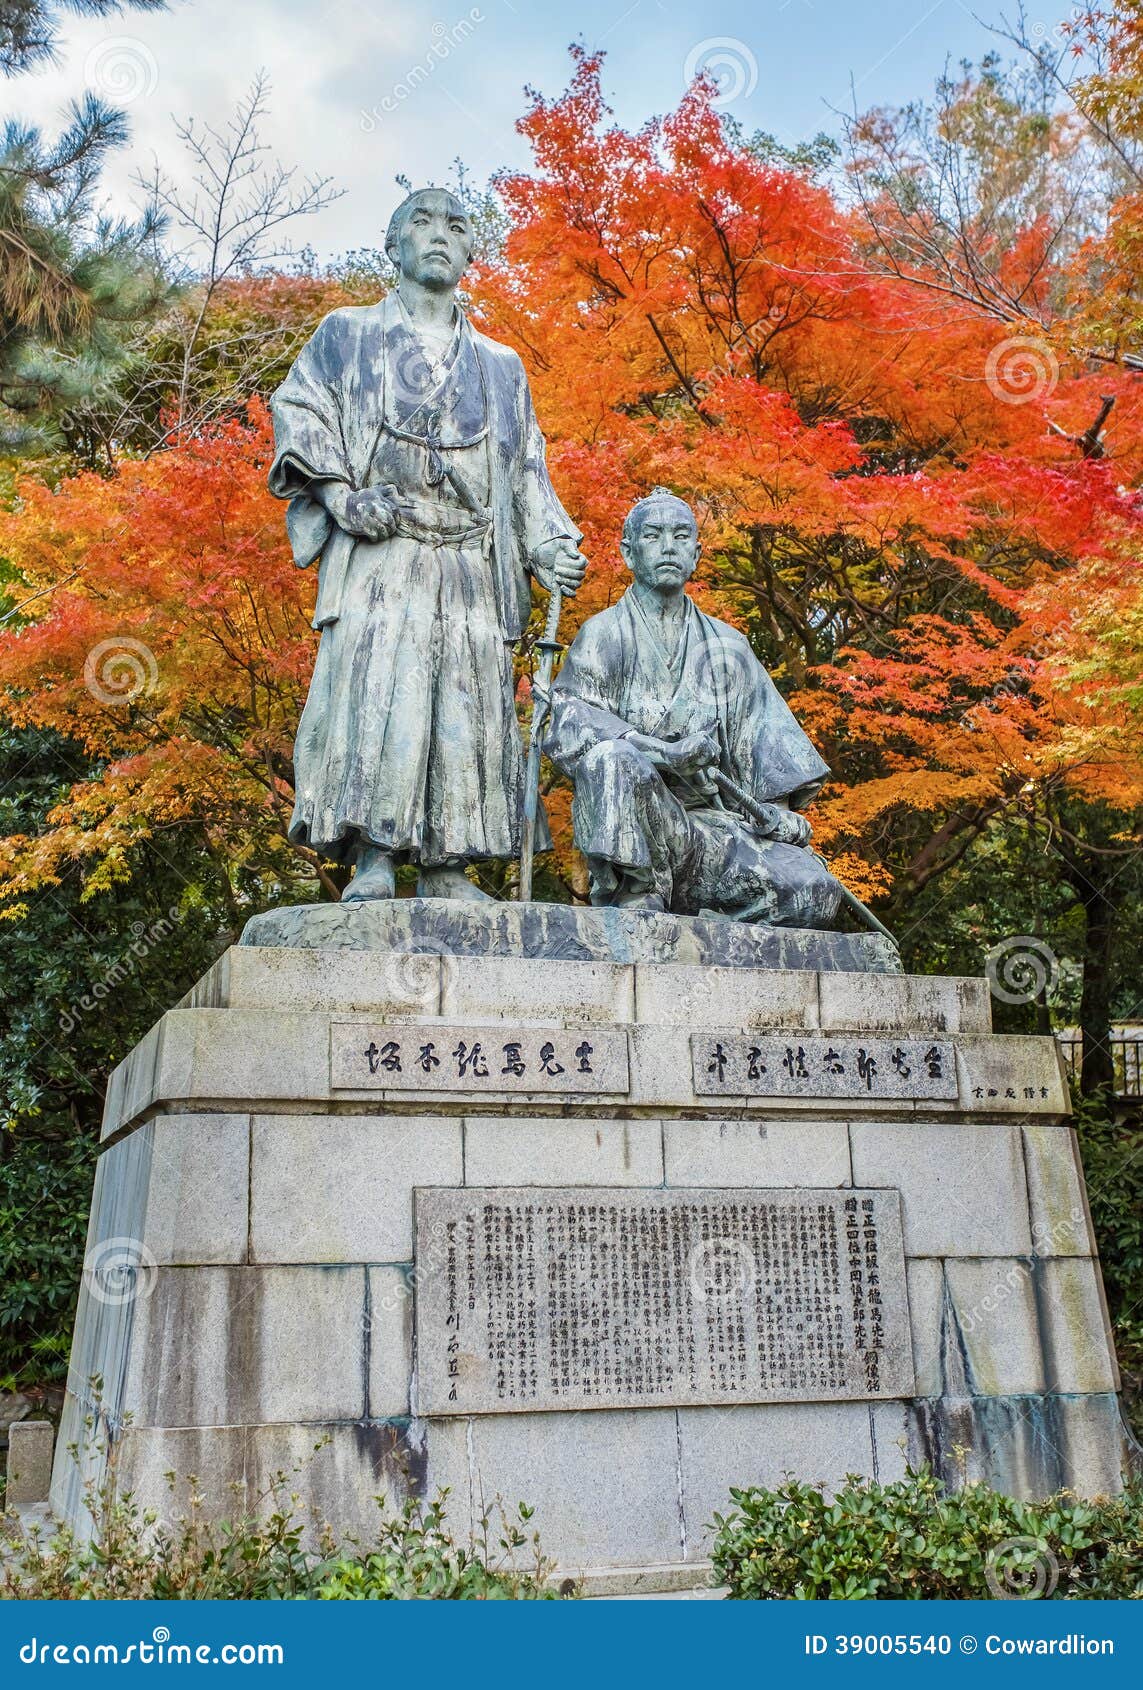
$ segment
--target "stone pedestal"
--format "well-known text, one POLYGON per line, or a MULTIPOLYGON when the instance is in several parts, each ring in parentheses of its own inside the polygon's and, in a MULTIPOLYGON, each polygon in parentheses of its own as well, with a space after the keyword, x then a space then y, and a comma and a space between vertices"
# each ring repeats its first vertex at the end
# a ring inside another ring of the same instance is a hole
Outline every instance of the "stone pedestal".
POLYGON ((7 1509, 32 1506, 48 1501, 52 1473, 54 1430, 50 1422, 45 1420, 23 1420, 12 1425, 9 1431, 7 1470, 4 1502, 7 1509))
POLYGON ((56 1512, 79 1522, 83 1479, 101 1474, 112 1448, 120 1485, 169 1513, 166 1472, 192 1476, 221 1513, 255 1502, 278 1472, 340 1530, 371 1531, 376 1497, 451 1488, 451 1520, 461 1535, 500 1499, 531 1503, 544 1546, 568 1571, 647 1590, 697 1580, 709 1553, 709 1522, 734 1485, 896 1474, 925 1457, 952 1480, 964 1445, 968 1470, 1017 1493, 1117 1490, 1124 1461, 1115 1363, 1060 1059, 1052 1039, 992 1035, 986 982, 836 969, 819 934, 814 968, 494 954, 450 954, 441 906, 385 912, 406 924, 406 950, 262 945, 270 916, 157 1025, 112 1076, 53 1496, 56 1512))

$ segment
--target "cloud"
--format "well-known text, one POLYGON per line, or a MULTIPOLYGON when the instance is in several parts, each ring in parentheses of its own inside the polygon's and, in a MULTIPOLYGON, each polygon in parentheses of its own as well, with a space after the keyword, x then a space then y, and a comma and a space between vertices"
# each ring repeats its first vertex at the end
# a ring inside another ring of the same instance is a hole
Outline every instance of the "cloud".
MULTIPOLYGON (((68 98, 82 92, 87 68, 101 64, 139 85, 127 108, 134 129, 131 147, 109 163, 104 183, 115 211, 139 197, 130 179, 156 155, 170 175, 187 179, 172 127, 172 115, 222 125, 260 68, 268 72, 273 92, 264 137, 281 163, 334 178, 345 197, 294 229, 294 244, 311 244, 324 255, 375 243, 399 194, 395 176, 443 182, 459 156, 477 181, 529 158, 514 124, 526 107, 525 84, 555 96, 568 80, 567 43, 573 33, 606 50, 605 87, 617 121, 632 127, 676 106, 690 65, 711 60, 725 108, 748 129, 765 128, 789 143, 838 126, 829 106, 847 105, 851 72, 864 105, 923 96, 946 61, 996 46, 962 0, 934 0, 919 14, 914 0, 882 0, 875 12, 833 0, 782 0, 761 9, 755 0, 721 0, 714 12, 700 0, 583 0, 563 11, 550 0, 231 0, 171 0, 171 10, 68 22, 60 65, 4 84, 5 106, 20 116, 52 129, 68 98)), ((1064 0, 1051 0, 1045 18, 1065 14, 1064 0)))

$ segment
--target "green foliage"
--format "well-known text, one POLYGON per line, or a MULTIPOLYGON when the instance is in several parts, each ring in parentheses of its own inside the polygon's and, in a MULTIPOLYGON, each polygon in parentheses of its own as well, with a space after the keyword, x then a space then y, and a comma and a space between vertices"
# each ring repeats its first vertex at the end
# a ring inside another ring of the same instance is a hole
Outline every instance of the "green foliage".
POLYGON ((838 142, 821 130, 810 140, 787 145, 768 131, 757 131, 749 137, 745 136, 740 125, 728 118, 723 118, 727 132, 758 160, 779 169, 793 169, 818 182, 837 164, 841 150, 838 142))
POLYGON ((1138 1483, 1120 1498, 1083 1501, 1066 1492, 1039 1503, 1023 1503, 976 1482, 950 1493, 926 1467, 888 1485, 851 1477, 833 1499, 821 1487, 788 1480, 776 1489, 731 1489, 735 1512, 715 1518, 714 1574, 737 1599, 963 1599, 996 1597, 1143 1598, 1143 1486, 1138 1483))
POLYGON ((1076 1124, 1093 1222, 1123 1381, 1123 1405, 1138 1434, 1143 1434, 1143 1121, 1138 1114, 1123 1120, 1101 1103, 1088 1103, 1076 1098, 1076 1124))
POLYGON ((52 59, 56 52, 62 12, 90 16, 109 16, 131 7, 137 10, 161 10, 167 0, 0 0, 0 72, 10 75, 34 68, 52 59))
POLYGON ((0 128, 0 446, 8 453, 58 447, 76 427, 76 414, 92 402, 107 402, 133 355, 133 327, 153 315, 170 290, 153 253, 160 220, 149 211, 136 223, 110 220, 96 210, 97 175, 108 154, 126 142, 125 118, 89 93, 71 109, 64 133, 49 143, 38 129, 10 121, 0 128))
POLYGON ((386 1511, 384 1498, 377 1497, 380 1526, 372 1544, 337 1539, 329 1526, 310 1524, 299 1512, 284 1475, 279 1475, 264 1500, 269 1506, 217 1524, 204 1518, 201 1497, 192 1493, 188 1512, 168 1527, 140 1509, 131 1496, 117 1497, 110 1480, 102 1493, 87 1493, 97 1535, 87 1542, 68 1528, 18 1528, 14 1517, 0 1518, 0 1598, 47 1600, 287 1599, 354 1600, 442 1599, 447 1600, 555 1599, 569 1593, 547 1583, 552 1569, 541 1554, 536 1534, 529 1540, 522 1529, 531 1512, 521 1503, 516 1521, 505 1521, 500 1540, 491 1545, 489 1520, 482 1521, 481 1533, 469 1547, 458 1546, 447 1532, 445 1490, 430 1504, 410 1500, 395 1516, 386 1511), (529 1564, 522 1568, 514 1560, 519 1550, 529 1550, 529 1564))
POLYGON ((64 1378, 65 1374, 87 1226, 95 1155, 95 1140, 82 1134, 52 1143, 32 1137, 18 1141, 4 1134, 0 1159, 0 1328, 0 1390, 64 1378))
MULTIPOLYGON (((0 920, 0 1295, 0 1383, 41 1383, 63 1378, 80 1273, 104 1089, 111 1071, 148 1029, 206 969, 230 937, 217 863, 194 830, 173 831, 139 848, 139 870, 129 883, 84 902, 80 870, 28 899, 26 915, 18 921, 0 920)), ((12 729, 0 721, 0 836, 35 831, 48 808, 92 766, 75 748, 51 733, 12 729)))
POLYGON ((338 1556, 321 1564, 311 1594, 322 1600, 474 1599, 481 1600, 553 1599, 560 1593, 543 1582, 547 1570, 534 1537, 534 1566, 527 1572, 515 1571, 507 1565, 507 1555, 527 1546, 528 1539, 522 1528, 532 1514, 525 1504, 518 1504, 518 1522, 505 1520, 499 1544, 500 1556, 489 1563, 489 1519, 481 1521, 481 1537, 468 1550, 455 1546, 445 1530, 444 1492, 433 1504, 407 1503, 398 1519, 384 1522, 376 1547, 366 1554, 338 1556))

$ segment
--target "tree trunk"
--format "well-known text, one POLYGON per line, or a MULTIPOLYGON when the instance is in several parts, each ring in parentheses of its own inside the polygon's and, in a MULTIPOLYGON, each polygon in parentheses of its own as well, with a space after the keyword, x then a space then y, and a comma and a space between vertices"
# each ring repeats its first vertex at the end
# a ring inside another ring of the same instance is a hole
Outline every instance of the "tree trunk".
POLYGON ((1084 873, 1084 884, 1077 887, 1083 903, 1086 921, 1080 1018, 1082 1037, 1081 1092, 1085 1099, 1095 1098, 1101 1091, 1111 1095, 1115 1086, 1111 1046, 1111 951, 1119 903, 1112 895, 1101 866, 1093 864, 1084 873))

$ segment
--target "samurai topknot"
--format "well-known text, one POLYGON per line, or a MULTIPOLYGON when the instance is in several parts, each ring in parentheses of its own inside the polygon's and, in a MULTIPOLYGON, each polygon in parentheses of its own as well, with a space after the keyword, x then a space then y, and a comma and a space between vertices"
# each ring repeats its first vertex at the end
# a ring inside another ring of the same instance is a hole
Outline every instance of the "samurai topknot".
POLYGON ((648 514, 653 507, 665 504, 674 505, 684 512, 697 532, 697 521, 689 505, 671 490, 663 486, 655 486, 650 493, 635 503, 627 514, 622 531, 622 542, 628 543, 636 539, 648 514))
POLYGON ((431 186, 412 191, 397 207, 390 218, 385 237, 385 253, 396 262, 396 249, 405 220, 419 202, 429 195, 443 195, 449 203, 450 213, 463 216, 466 222, 470 222, 469 214, 458 197, 449 190, 431 186))

